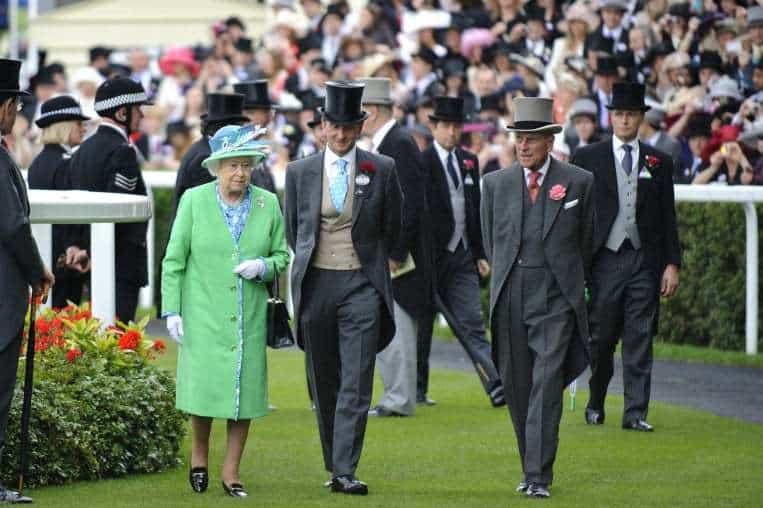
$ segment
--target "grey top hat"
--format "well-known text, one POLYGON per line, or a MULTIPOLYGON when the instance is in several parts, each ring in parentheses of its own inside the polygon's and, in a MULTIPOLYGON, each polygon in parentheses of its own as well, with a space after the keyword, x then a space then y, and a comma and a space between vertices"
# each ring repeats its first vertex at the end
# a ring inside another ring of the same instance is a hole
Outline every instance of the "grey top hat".
POLYGON ((750 127, 740 134, 738 139, 742 142, 748 147, 753 149, 757 149, 757 143, 759 139, 763 138, 763 121, 760 120, 753 123, 750 127))
POLYGON ((553 100, 544 98, 536 98, 523 97, 514 99, 514 124, 506 126, 509 132, 524 133, 557 134, 563 130, 563 126, 553 123, 553 100))
POLYGON ((573 122, 577 117, 584 116, 592 117, 595 121, 597 118, 599 113, 598 108, 595 102, 588 98, 579 98, 573 103, 569 114, 569 119, 573 122))
POLYGON ((656 128, 660 128, 665 120, 666 115, 666 111, 656 108, 652 108, 645 113, 645 118, 646 122, 656 128))
POLYGON ((748 27, 758 26, 763 25, 763 6, 756 5, 747 9, 747 21, 748 27))
POLYGON ((524 66, 539 77, 543 78, 545 74, 545 67, 541 59, 533 55, 523 56, 519 54, 510 54, 510 61, 524 66))
POLYGON ((714 99, 721 97, 728 97, 738 101, 742 101, 743 97, 736 81, 728 76, 722 76, 710 87, 710 97, 714 99))
POLYGON ((599 10, 607 8, 615 9, 619 10, 623 12, 628 12, 628 2, 625 0, 602 0, 599 4, 599 10))
POLYGON ((362 101, 363 104, 389 105, 393 104, 390 91, 391 85, 391 80, 388 78, 378 78, 372 77, 370 78, 360 78, 359 81, 365 84, 362 101))

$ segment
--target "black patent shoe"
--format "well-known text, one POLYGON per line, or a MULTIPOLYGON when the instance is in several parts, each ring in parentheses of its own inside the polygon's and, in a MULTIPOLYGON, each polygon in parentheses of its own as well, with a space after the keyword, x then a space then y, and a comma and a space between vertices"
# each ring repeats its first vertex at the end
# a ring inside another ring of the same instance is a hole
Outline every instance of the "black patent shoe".
POLYGON ((548 485, 539 483, 530 483, 525 494, 529 497, 538 499, 549 498, 550 494, 548 487, 548 485))
POLYGON ((331 491, 335 493, 339 493, 351 495, 360 495, 364 496, 368 494, 368 488, 366 484, 360 481, 352 475, 345 475, 332 478, 332 482, 331 491))
POLYGON ((603 410, 597 410, 586 408, 585 411, 585 418, 586 424, 591 425, 603 425, 605 418, 605 414, 603 410))
POLYGON ((244 498, 248 496, 248 494, 244 488, 240 483, 233 483, 229 486, 222 482, 223 488, 227 495, 233 497, 244 498))
POLYGON ((622 427, 626 430, 631 430, 643 432, 654 432, 654 427, 644 420, 640 419, 628 421, 623 423, 622 427))
POLYGON ((189 475, 189 482, 194 492, 201 493, 207 491, 209 479, 208 470, 206 467, 195 467, 190 470, 189 475))

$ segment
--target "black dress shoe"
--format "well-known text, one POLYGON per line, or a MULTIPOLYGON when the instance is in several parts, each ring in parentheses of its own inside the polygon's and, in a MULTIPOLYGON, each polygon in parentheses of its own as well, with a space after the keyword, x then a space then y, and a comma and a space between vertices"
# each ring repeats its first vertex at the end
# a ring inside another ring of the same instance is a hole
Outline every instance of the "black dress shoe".
POLYGON ((504 390, 502 383, 499 380, 490 391, 489 394, 492 406, 496 408, 501 407, 506 405, 504 390))
POLYGON ((360 481, 352 475, 335 476, 332 480, 331 491, 335 493, 339 493, 351 495, 368 495, 368 488, 366 484, 360 481))
POLYGON ((324 481, 323 487, 325 488, 329 488, 332 486, 333 482, 333 478, 329 478, 325 483, 324 481))
POLYGON ((244 498, 248 496, 248 494, 244 488, 240 483, 233 483, 227 486, 223 480, 222 484, 223 488, 227 495, 233 497, 244 498))
POLYGON ((536 483, 530 483, 525 494, 529 497, 536 498, 550 498, 550 493, 546 484, 536 483))
POLYGON ((631 430, 645 432, 654 432, 654 427, 646 422, 645 420, 639 419, 637 420, 633 420, 623 423, 622 427, 627 430, 631 430))
POLYGON ((437 404, 436 401, 429 398, 425 395, 419 395, 421 396, 417 396, 417 401, 416 399, 417 404, 422 405, 429 406, 433 406, 437 404))
POLYGON ((405 417, 406 415, 388 409, 381 406, 377 406, 368 411, 370 412, 367 414, 372 417, 405 417))
POLYGON ((208 487, 208 483, 209 479, 208 470, 206 467, 194 467, 189 472, 189 482, 194 492, 201 493, 206 491, 208 487))
POLYGON ((522 480, 517 486, 515 490, 517 492, 526 492, 528 488, 528 483, 526 480, 522 480))
POLYGON ((603 410, 597 410, 586 408, 585 411, 585 420, 587 424, 592 425, 603 425, 605 418, 605 414, 603 410))
POLYGON ((29 497, 23 495, 18 492, 11 490, 6 489, 0 485, 0 504, 29 504, 33 503, 33 499, 29 497))

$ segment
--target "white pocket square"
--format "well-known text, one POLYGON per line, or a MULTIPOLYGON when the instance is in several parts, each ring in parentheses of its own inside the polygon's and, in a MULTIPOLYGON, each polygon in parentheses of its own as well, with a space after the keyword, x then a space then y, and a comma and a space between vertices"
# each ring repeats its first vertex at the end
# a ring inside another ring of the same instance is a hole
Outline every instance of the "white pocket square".
POLYGON ((564 209, 566 210, 576 206, 577 205, 579 200, 577 199, 575 199, 564 204, 564 209))

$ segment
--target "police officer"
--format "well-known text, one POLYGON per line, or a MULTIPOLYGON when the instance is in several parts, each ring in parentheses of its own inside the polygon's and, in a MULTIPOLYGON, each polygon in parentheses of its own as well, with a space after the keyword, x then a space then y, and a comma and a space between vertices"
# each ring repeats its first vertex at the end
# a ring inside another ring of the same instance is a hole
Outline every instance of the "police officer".
POLYGON ((209 139, 222 127, 226 125, 242 125, 249 122, 249 118, 243 115, 242 110, 245 95, 239 94, 210 93, 207 97, 207 113, 201 116, 202 124, 202 136, 189 149, 183 157, 177 175, 175 189, 176 207, 185 191, 189 189, 212 181, 214 178, 206 168, 202 167, 201 163, 211 154, 209 139))
MULTIPOLYGON (((243 113, 253 125, 268 128, 272 120, 275 104, 271 101, 269 93, 267 80, 261 78, 261 80, 241 82, 233 85, 235 93, 244 94, 243 113)), ((252 174, 252 184, 276 194, 275 182, 266 160, 259 165, 255 169, 252 174)))
MULTIPOLYGON (((72 158, 71 165, 72 188, 91 191, 124 193, 146 196, 146 187, 142 177, 135 148, 129 144, 129 135, 137 130, 143 115, 140 106, 151 105, 142 86, 128 78, 116 78, 105 81, 96 91, 94 110, 102 117, 102 122, 96 133, 84 142, 72 158)), ((117 224, 115 228, 116 303, 117 317, 125 323, 134 319, 138 301, 138 294, 141 287, 147 284, 147 269, 148 257, 146 245, 147 221, 135 223, 117 224)), ((89 230, 81 241, 89 246, 89 230)))

